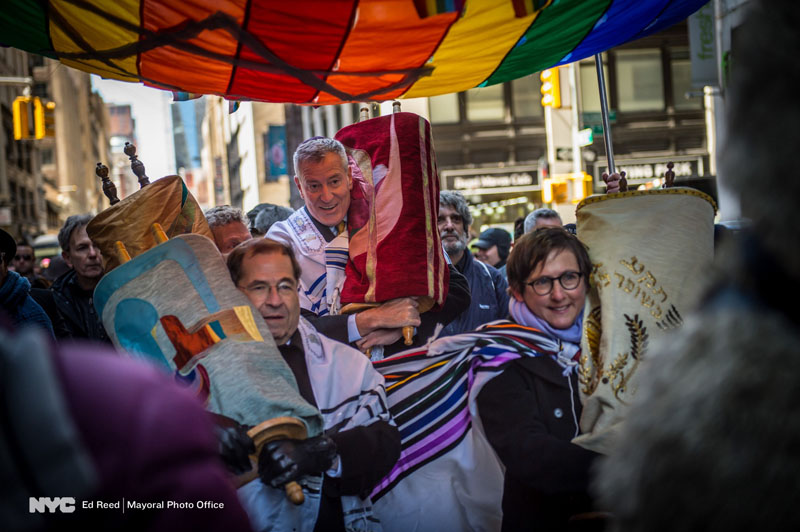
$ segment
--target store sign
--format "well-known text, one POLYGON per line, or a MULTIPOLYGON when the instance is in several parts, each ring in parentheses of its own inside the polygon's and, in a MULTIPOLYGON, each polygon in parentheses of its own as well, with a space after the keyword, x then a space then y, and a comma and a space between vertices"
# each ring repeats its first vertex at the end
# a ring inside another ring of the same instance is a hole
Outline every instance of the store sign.
POLYGON ((693 87, 700 88, 707 85, 714 86, 718 85, 715 37, 714 14, 713 2, 710 2, 689 17, 688 21, 691 61, 691 83, 693 87))
POLYGON ((447 189, 467 192, 487 194, 503 192, 510 187, 533 187, 538 184, 537 169, 534 165, 527 167, 502 168, 494 169, 472 169, 442 170, 441 174, 447 189))
MULTIPOLYGON (((663 177, 668 169, 667 164, 670 161, 674 163, 673 170, 676 178, 684 177, 685 178, 703 175, 703 171, 702 158, 686 159, 680 161, 677 157, 672 159, 644 160, 616 161, 616 168, 617 172, 625 171, 628 183, 633 184, 638 184, 650 180, 663 177)), ((602 183, 601 177, 603 172, 607 172, 607 165, 597 165, 595 178, 598 185, 602 183)))

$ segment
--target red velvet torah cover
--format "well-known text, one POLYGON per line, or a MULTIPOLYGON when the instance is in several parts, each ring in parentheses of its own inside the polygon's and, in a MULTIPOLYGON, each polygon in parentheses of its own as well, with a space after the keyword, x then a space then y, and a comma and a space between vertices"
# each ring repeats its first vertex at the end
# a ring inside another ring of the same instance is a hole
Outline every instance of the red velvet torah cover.
POLYGON ((341 296, 341 304, 381 302, 400 297, 427 296, 433 300, 433 309, 438 310, 446 297, 449 275, 437 227, 439 200, 439 182, 429 122, 416 114, 401 112, 361 122, 341 129, 335 138, 345 145, 353 175, 352 199, 348 213, 349 259, 346 268, 346 278, 341 296))

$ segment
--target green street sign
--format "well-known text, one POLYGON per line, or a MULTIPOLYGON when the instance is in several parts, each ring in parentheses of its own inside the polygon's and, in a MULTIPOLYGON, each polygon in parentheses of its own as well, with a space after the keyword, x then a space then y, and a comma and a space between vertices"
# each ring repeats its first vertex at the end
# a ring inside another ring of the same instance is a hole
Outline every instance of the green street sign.
MULTIPOLYGON (((602 126, 602 114, 599 112, 583 112, 582 115, 583 123, 585 127, 602 126)), ((609 123, 615 123, 617 119, 617 114, 615 110, 609 110, 609 123)))

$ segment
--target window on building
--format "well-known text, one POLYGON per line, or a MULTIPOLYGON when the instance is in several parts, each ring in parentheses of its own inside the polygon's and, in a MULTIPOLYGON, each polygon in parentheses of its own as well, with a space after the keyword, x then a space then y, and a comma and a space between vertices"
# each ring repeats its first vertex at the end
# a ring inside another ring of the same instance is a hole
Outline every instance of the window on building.
POLYGON ((686 92, 698 92, 700 89, 693 89, 691 83, 691 63, 689 56, 688 49, 677 49, 671 51, 671 60, 670 64, 673 99, 673 105, 676 110, 695 110, 702 109, 703 105, 703 101, 702 97, 698 95, 687 98, 686 92))
POLYGON ((466 91, 466 108, 467 120, 471 122, 478 122, 501 121, 505 118, 504 91, 503 83, 487 87, 483 87, 472 89, 466 91))
MULTIPOLYGON (((599 89, 597 78, 597 72, 594 60, 579 63, 581 110, 584 113, 597 113, 601 112, 599 89)), ((604 53, 604 75, 607 95, 609 92, 609 79, 608 68, 605 59, 604 53)))
POLYGON ((458 94, 453 93, 430 97, 429 100, 429 108, 431 123, 434 124, 457 123, 460 121, 459 112, 459 107, 458 94))
POLYGON ((514 116, 520 118, 537 118, 543 116, 543 109, 540 102, 541 98, 540 88, 541 82, 538 73, 511 81, 514 116))
POLYGON ((43 148, 39 151, 41 158, 41 165, 47 165, 54 164, 54 152, 53 148, 43 148))
POLYGON ((664 109, 664 95, 661 62, 661 52, 657 49, 639 49, 635 50, 621 50, 616 52, 616 71, 618 108, 622 112, 655 111, 664 109))

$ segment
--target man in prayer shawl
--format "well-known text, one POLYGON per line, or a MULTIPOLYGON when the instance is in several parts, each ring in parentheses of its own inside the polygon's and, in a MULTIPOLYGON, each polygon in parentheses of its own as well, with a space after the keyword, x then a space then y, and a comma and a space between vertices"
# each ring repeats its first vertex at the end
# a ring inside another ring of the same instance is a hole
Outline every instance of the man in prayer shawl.
POLYGON ((346 230, 346 220, 351 201, 353 178, 344 146, 338 140, 322 137, 314 137, 302 143, 294 154, 295 181, 305 204, 286 220, 275 223, 266 236, 292 247, 302 270, 300 281, 300 305, 306 318, 310 320, 319 332, 344 343, 354 343, 362 349, 378 346, 390 346, 386 355, 406 348, 401 339, 403 326, 418 327, 414 345, 423 345, 434 332, 437 323, 447 324, 469 305, 469 290, 465 279, 450 266, 449 294, 441 311, 424 313, 421 319, 416 300, 408 297, 393 299, 373 308, 348 316, 338 315, 338 300, 344 281, 344 271, 348 255, 348 234, 346 230))

